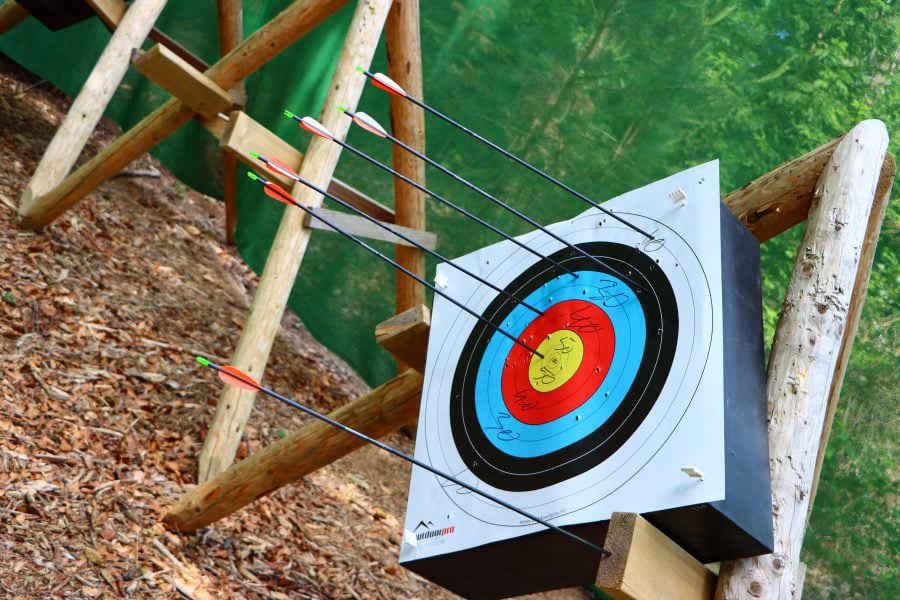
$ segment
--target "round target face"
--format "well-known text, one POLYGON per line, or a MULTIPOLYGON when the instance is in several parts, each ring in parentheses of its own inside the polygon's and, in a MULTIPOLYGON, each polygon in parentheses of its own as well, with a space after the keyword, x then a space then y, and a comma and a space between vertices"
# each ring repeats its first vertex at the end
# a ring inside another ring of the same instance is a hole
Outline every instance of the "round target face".
MULTIPOLYGON (((525 304, 540 309, 541 315, 507 296, 475 288, 464 303, 535 350, 535 354, 467 314, 457 313, 434 357, 429 347, 429 364, 447 365, 429 374, 426 394, 439 399, 426 405, 425 440, 429 460, 463 479, 535 511, 553 502, 555 515, 576 511, 605 497, 630 478, 658 451, 685 410, 702 373, 710 341, 711 325, 698 308, 709 303, 709 288, 697 257, 676 233, 651 218, 628 215, 637 225, 656 232, 650 241, 628 228, 609 224, 602 216, 584 215, 555 228, 555 232, 602 262, 605 267, 571 250, 538 233, 528 243, 578 276, 562 272, 546 259, 534 263, 522 252, 512 252, 496 265, 480 264, 487 277, 525 304)), ((462 510, 486 522, 510 525, 526 524, 515 515, 454 485, 443 490, 462 510)))

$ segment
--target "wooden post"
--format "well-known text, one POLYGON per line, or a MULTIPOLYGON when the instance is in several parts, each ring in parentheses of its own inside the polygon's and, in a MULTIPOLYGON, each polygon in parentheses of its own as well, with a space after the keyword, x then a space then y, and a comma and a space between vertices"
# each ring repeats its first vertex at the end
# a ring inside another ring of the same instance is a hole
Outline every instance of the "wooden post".
MULTIPOLYGON (((173 99, 165 103, 79 168, 52 190, 34 200, 27 209, 20 205, 20 227, 27 229, 38 229, 45 226, 136 158, 149 150, 192 118, 194 112, 177 100, 173 99)), ((204 74, 225 90, 255 71, 324 20, 344 4, 347 0, 296 0, 266 25, 255 32, 204 74)))
POLYGON ((30 16, 29 12, 14 0, 6 0, 0 7, 0 35, 6 32, 20 24, 30 16))
MULTIPOLYGON (((217 5, 219 28, 219 42, 221 55, 225 55, 236 47, 243 38, 242 0, 217 0, 217 5)), ((222 166, 223 198, 225 205, 226 221, 225 228, 226 240, 229 244, 233 244, 237 217, 237 200, 236 195, 238 167, 238 159, 227 152, 223 151, 222 166)), ((243 81, 235 85, 239 93, 243 94, 243 81)))
POLYGON ((872 120, 862 122, 841 139, 819 177, 804 237, 801 243, 771 352, 768 372, 769 438, 775 536, 774 553, 724 564, 716 596, 723 598, 753 597, 791 599, 794 595, 814 471, 830 393, 835 384, 840 350, 850 329, 851 294, 860 266, 872 206, 888 142, 887 130, 882 122, 872 120))
MULTIPOLYGON (((423 98, 422 69, 419 23, 419 0, 395 0, 386 23, 386 40, 389 76, 409 93, 418 98, 423 98)), ((425 152, 425 127, 423 111, 410 102, 390 94, 390 109, 393 135, 420 152, 425 152)), ((399 179, 394 177, 396 224, 425 230, 425 194, 399 179)), ((425 288, 407 275, 397 272, 396 294, 397 298, 397 314, 425 302, 425 288)), ((421 185, 425 185, 425 164, 394 144, 392 151, 395 170, 421 185)), ((425 256, 422 251, 412 248, 398 246, 396 250, 397 262, 419 276, 425 276, 425 256)))
POLYGON ((128 69, 132 51, 141 45, 166 4, 166 0, 135 0, 125 14, 68 112, 64 120, 45 151, 20 200, 20 214, 28 213, 33 208, 35 201, 59 184, 68 175, 128 69))
MULTIPOLYGON (((333 462, 365 444, 363 440, 333 427, 319 420, 315 420, 271 445, 230 467, 227 471, 186 493, 166 514, 164 521, 170 528, 180 531, 191 531, 220 519, 278 488, 333 462)), ((354 401, 330 413, 329 417, 373 438, 380 438, 413 419, 418 411, 423 380, 419 373, 409 370, 354 401)))
POLYGON ((868 223, 856 279, 854 283, 848 315, 847 333, 844 338, 839 351, 835 376, 828 398, 826 415, 817 456, 809 507, 810 514, 816 495, 827 443, 829 439, 845 373, 850 359, 853 342, 855 338, 867 292, 871 270, 885 212, 890 199, 893 180, 896 173, 896 165, 894 159, 890 154, 886 154, 868 223))
MULTIPOLYGON (((309 240, 310 230, 304 227, 305 211, 293 209, 285 211, 268 256, 259 285, 231 363, 257 379, 261 378, 290 293, 309 240)), ((356 65, 369 66, 380 37, 391 0, 359 0, 325 102, 321 121, 337 138, 344 139, 351 121, 337 110, 338 104, 354 111, 366 80, 354 74, 356 65)), ((224 471, 232 463, 256 394, 233 386, 225 386, 199 458, 198 480, 202 483, 224 471)), ((323 189, 331 179, 342 148, 328 140, 313 136, 299 173, 300 177, 323 189)), ((321 206, 322 196, 303 184, 297 182, 291 193, 300 202, 313 208, 321 206)))
POLYGON ((639 515, 632 513, 613 512, 604 546, 613 553, 600 561, 596 584, 599 588, 617 600, 656 600, 669 597, 674 600, 711 600, 714 591, 716 579, 715 575, 664 534, 639 515))

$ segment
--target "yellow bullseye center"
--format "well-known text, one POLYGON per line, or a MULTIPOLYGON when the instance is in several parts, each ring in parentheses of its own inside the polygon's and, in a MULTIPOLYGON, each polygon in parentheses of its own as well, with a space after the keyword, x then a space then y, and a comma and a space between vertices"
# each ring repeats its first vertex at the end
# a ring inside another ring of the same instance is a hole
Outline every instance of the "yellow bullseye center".
POLYGON ((529 377, 532 387, 539 392, 550 392, 564 385, 577 371, 582 362, 584 354, 584 347, 581 338, 575 333, 566 329, 560 329, 549 334, 536 349, 543 357, 533 354, 529 366, 529 377))

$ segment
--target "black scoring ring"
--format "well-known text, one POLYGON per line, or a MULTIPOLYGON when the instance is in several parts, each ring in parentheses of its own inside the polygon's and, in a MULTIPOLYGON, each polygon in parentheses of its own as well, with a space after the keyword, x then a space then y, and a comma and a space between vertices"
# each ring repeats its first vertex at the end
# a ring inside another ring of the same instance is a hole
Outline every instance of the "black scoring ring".
MULTIPOLYGON (((666 380, 674 358, 678 331, 677 305, 672 287, 662 270, 650 257, 630 246, 608 242, 589 242, 577 246, 621 272, 628 273, 645 291, 625 280, 641 303, 646 323, 646 345, 635 378, 617 410, 595 431, 567 447, 541 456, 524 458, 505 454, 488 440, 477 419, 475 408, 475 385, 479 367, 493 330, 479 320, 468 337, 455 372, 450 393, 450 423, 455 446, 466 466, 481 480, 497 488, 510 491, 528 491, 547 487, 574 477, 600 464, 614 453, 634 434, 654 405, 666 380)), ((542 260, 525 271, 505 288, 514 296, 523 299, 560 273, 547 260, 542 260)), ((563 249, 548 257, 574 271, 597 271, 617 275, 569 249, 563 249)), ((482 314, 492 323, 501 323, 517 304, 507 296, 499 295, 482 314)))

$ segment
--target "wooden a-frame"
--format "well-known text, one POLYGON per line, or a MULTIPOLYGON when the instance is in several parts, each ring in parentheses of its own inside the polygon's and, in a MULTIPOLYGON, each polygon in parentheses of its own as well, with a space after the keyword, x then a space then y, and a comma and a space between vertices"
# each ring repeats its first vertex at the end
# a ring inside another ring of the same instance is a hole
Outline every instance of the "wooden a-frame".
MULTIPOLYGON (((768 371, 769 439, 774 509, 775 551, 769 555, 722 564, 718 578, 639 516, 615 513, 605 545, 620 553, 601 565, 596 584, 617 599, 654 599, 664 597, 703 600, 741 598, 800 598, 804 573, 799 554, 847 364, 863 306, 879 234, 896 169, 893 157, 887 153, 888 133, 880 121, 864 121, 842 137, 782 165, 722 199, 762 244, 807 219, 806 232, 797 253, 795 267, 771 350, 768 371)), ((175 531, 189 531, 208 525, 272 491, 334 461, 362 445, 345 432, 324 432, 319 423, 311 423, 251 456, 185 494, 166 514, 163 521, 175 531)), ((332 418, 375 438, 403 426, 417 416, 422 376, 410 370, 331 414, 332 418)), ((375 339, 397 356, 423 372, 430 320, 428 308, 419 305, 378 326, 375 339)))
MULTIPOLYGON (((210 67, 152 26, 167 0, 134 0, 129 7, 123 0, 87 0, 102 19, 115 33, 42 159, 19 203, 20 227, 34 230, 45 226, 137 158, 194 117, 219 140, 224 150, 226 233, 230 241, 235 220, 234 173, 239 159, 258 171, 262 166, 248 154, 266 148, 299 170, 301 177, 384 222, 394 224, 405 234, 431 248, 435 238, 425 232, 424 194, 397 179, 394 210, 331 178, 342 150, 335 144, 313 137, 304 156, 240 111, 243 102, 242 81, 345 4, 347 0, 297 0, 243 41, 239 0, 217 0, 222 58, 210 67), (69 173, 126 70, 133 52, 136 69, 172 94, 172 98, 76 170, 69 173), (144 54, 137 50, 148 35, 160 43, 144 54)), ((342 139, 350 122, 336 111, 339 104, 355 110, 366 80, 353 69, 369 66, 386 22, 389 75, 416 97, 423 97, 417 0, 359 0, 319 120, 342 139)), ((232 362, 257 378, 261 377, 314 224, 300 211, 285 211, 232 362)), ((200 482, 231 465, 256 395, 225 388, 198 461, 200 482)), ((424 152, 424 116, 421 110, 391 96, 393 135, 424 152)), ((412 278, 397 274, 397 312, 422 303, 425 293, 412 278)), ((396 238, 398 262, 419 276, 424 276, 424 253, 396 238)), ((424 165, 402 153, 394 153, 395 170, 424 185, 424 165)), ((356 215, 340 215, 342 227, 358 235, 385 239, 385 235, 356 215)), ((9 0, 0 7, 0 26, 10 28, 28 17, 16 3, 9 0)), ((300 202, 317 209, 324 198, 298 183, 291 192, 300 202)))

